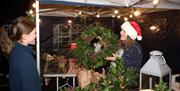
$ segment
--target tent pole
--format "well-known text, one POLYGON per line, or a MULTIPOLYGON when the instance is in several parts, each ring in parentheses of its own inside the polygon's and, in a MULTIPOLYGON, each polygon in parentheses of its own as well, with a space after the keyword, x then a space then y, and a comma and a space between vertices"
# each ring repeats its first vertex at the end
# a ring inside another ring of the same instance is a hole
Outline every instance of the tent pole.
POLYGON ((36 0, 36 36, 37 34, 36 43, 37 43, 36 46, 36 53, 37 65, 37 69, 40 76, 40 32, 39 29, 40 31, 39 24, 40 20, 39 22, 40 18, 39 20, 39 2, 40 1, 36 0))

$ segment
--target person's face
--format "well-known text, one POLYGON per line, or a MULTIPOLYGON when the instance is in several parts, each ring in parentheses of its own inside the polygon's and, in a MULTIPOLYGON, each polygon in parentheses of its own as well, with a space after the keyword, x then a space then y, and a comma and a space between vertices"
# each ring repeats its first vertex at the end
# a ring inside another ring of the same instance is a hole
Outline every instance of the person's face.
POLYGON ((122 41, 126 41, 128 36, 126 32, 122 30, 121 29, 120 36, 120 40, 122 41))
POLYGON ((28 34, 24 34, 26 41, 25 40, 26 44, 35 45, 36 33, 36 29, 34 27, 33 31, 28 34))

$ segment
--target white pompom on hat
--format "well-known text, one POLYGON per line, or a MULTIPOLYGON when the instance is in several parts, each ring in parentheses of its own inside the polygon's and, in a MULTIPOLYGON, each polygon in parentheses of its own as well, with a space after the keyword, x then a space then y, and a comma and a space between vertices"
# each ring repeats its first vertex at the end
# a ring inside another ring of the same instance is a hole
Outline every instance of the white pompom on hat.
POLYGON ((134 40, 136 39, 140 41, 141 39, 142 41, 142 36, 140 27, 139 26, 136 22, 133 21, 129 22, 128 21, 124 22, 121 26, 121 29, 126 32, 129 37, 134 40))

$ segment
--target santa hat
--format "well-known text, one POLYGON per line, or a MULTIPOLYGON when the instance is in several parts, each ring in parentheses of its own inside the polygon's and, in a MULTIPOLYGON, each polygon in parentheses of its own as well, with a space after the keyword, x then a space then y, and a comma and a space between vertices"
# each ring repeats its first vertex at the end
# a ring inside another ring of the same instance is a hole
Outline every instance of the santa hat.
POLYGON ((142 40, 142 37, 141 30, 139 26, 136 22, 133 21, 129 22, 128 21, 124 22, 121 26, 121 29, 126 32, 129 37, 134 40, 137 39, 138 40, 142 40))

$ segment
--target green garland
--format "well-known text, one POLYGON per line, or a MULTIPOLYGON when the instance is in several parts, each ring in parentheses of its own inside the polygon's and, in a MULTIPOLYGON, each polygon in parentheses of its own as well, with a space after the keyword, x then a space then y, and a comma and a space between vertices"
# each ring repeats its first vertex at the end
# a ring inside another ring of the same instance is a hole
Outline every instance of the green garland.
POLYGON ((26 17, 33 21, 34 23, 36 19, 36 15, 34 14, 32 14, 26 11, 26 17))
POLYGON ((108 56, 117 51, 118 47, 118 43, 117 36, 115 34, 111 33, 111 30, 100 26, 95 26, 97 27, 90 27, 83 31, 80 36, 75 42, 77 43, 77 48, 72 52, 74 56, 76 56, 78 60, 78 65, 79 63, 82 67, 83 66, 88 69, 93 69, 103 65, 107 62, 104 58, 107 56, 108 56), (104 46, 103 47, 99 53, 98 51, 98 53, 94 51, 95 49, 91 42, 94 39, 99 39, 99 43, 104 46))
POLYGON ((117 58, 116 61, 116 66, 113 66, 109 67, 109 72, 105 74, 107 74, 105 79, 101 79, 98 83, 92 83, 86 87, 84 88, 77 87, 73 90, 76 91, 134 91, 135 87, 136 89, 138 85, 137 74, 134 68, 125 68, 123 60, 119 58, 117 58))

